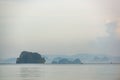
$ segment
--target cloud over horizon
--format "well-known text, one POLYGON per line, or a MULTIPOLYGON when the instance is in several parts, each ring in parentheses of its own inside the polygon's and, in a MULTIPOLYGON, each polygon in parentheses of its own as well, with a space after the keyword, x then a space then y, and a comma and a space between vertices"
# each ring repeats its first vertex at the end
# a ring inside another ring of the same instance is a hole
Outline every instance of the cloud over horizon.
MULTIPOLYGON (((98 37, 98 38, 95 42, 96 42, 94 46, 95 49, 101 51, 101 53, 104 53, 114 55, 120 55, 119 51, 120 53, 120 35, 119 37, 118 33, 119 35, 118 30, 120 27, 118 24, 119 23, 115 21, 111 21, 111 22, 106 23, 105 28, 106 26, 106 32, 108 33, 106 37, 98 37)), ((94 42, 92 43, 94 44, 94 42)))

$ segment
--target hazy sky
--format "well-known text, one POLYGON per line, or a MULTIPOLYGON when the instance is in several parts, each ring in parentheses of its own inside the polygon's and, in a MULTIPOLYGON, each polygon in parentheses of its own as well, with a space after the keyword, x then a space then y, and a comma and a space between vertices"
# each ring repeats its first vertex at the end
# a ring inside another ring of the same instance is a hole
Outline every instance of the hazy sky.
POLYGON ((119 55, 120 49, 120 17, 120 0, 0 0, 0 58, 15 57, 19 55, 21 51, 25 50, 29 51, 38 52, 42 54, 71 54, 69 55, 80 53, 85 53, 106 54, 119 55))

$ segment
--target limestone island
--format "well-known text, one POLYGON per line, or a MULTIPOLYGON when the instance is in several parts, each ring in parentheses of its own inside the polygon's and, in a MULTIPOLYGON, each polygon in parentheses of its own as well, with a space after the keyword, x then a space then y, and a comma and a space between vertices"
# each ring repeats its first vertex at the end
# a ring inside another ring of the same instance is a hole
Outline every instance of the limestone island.
POLYGON ((45 58, 42 57, 39 53, 33 52, 32 52, 25 51, 21 52, 20 56, 17 58, 16 63, 19 64, 24 63, 22 64, 29 63, 37 63, 44 64, 46 62, 45 58))
POLYGON ((70 60, 66 58, 59 58, 57 59, 52 61, 52 64, 81 64, 83 63, 79 60, 81 59, 78 59, 78 58, 74 60, 70 60))

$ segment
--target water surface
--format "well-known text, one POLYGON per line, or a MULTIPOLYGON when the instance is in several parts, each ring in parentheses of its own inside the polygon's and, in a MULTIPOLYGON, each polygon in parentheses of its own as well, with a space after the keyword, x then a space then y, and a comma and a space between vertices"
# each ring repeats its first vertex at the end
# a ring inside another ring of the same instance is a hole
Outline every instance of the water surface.
POLYGON ((1 64, 0 67, 0 80, 120 80, 120 64, 88 64, 72 65, 48 65, 44 64, 46 65, 36 64, 1 64))

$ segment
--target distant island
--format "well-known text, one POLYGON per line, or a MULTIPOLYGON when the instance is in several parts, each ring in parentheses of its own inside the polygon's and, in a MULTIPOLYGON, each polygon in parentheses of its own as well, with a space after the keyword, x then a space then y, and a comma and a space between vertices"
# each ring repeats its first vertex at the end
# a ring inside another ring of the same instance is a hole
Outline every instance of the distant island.
MULTIPOLYGON (((36 52, 22 51, 20 55, 16 60, 16 64, 25 63, 23 64, 30 63, 37 63, 44 64, 45 63, 47 59, 45 59, 45 58, 41 56, 42 55, 36 52)), ((62 57, 61 58, 59 57, 57 58, 56 56, 56 58, 52 60, 51 64, 82 64, 81 60, 78 58, 76 58, 72 60, 70 58, 66 58, 62 57)))
POLYGON ((57 58, 60 60, 54 60, 53 59, 52 64, 82 64, 82 62, 81 62, 79 58, 78 60, 78 58, 74 60, 70 60, 66 58, 60 58, 62 59, 57 58))
POLYGON ((116 64, 120 63, 120 56, 114 56, 102 54, 98 54, 86 53, 82 53, 71 55, 67 55, 63 54, 59 55, 52 54, 48 55, 50 54, 46 54, 42 55, 44 54, 39 54, 38 52, 22 51, 18 57, 14 57, 3 59, 0 60, 0 64, 13 64, 18 63, 16 64, 22 63, 26 63, 24 64, 28 63, 32 63, 47 64, 82 64, 80 63, 85 64, 116 64), (37 56, 34 56, 35 55, 37 56))
POLYGON ((18 64, 23 63, 39 63, 44 64, 46 62, 45 58, 42 57, 39 53, 33 52, 23 51, 23 53, 22 51, 20 55, 18 59, 17 57, 16 63, 18 64))

